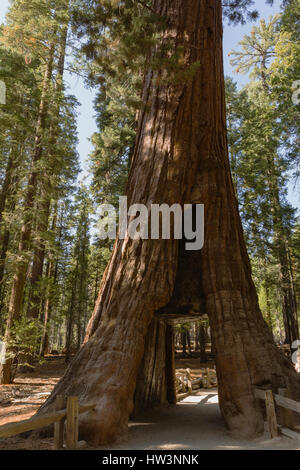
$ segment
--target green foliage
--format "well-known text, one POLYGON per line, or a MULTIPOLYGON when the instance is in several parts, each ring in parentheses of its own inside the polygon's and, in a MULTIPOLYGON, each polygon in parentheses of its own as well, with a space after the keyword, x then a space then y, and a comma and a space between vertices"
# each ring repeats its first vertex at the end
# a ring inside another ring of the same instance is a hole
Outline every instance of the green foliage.
POLYGON ((17 364, 32 367, 32 366, 23 360, 30 356, 34 356, 39 347, 40 339, 42 331, 42 327, 41 323, 37 320, 32 320, 28 319, 23 316, 21 319, 15 322, 11 329, 11 334, 8 342, 7 343, 7 359, 15 357, 15 353, 17 350, 17 356, 19 360, 17 364))
POLYGON ((259 26, 255 26, 253 27, 250 35, 246 35, 240 43, 241 51, 234 51, 229 54, 234 57, 231 61, 232 65, 236 66, 236 73, 248 73, 250 70, 253 78, 261 77, 262 71, 266 70, 275 56, 275 47, 280 35, 277 26, 279 21, 280 15, 275 16, 270 18, 268 24, 265 20, 261 20, 259 26))
POLYGON ((285 51, 288 64, 297 64, 298 50, 293 45, 292 34, 286 31, 285 13, 281 16, 271 18, 269 23, 261 22, 259 27, 253 28, 251 35, 247 35, 240 43, 241 50, 231 54, 234 58, 232 63, 237 66, 237 71, 245 73, 251 71, 251 81, 242 91, 238 91, 236 85, 228 78, 226 82, 227 100, 227 114, 230 158, 234 181, 241 212, 246 239, 254 271, 254 278, 258 289, 261 306, 266 319, 276 334, 281 339, 282 318, 278 316, 280 310, 285 310, 287 291, 290 299, 294 296, 295 286, 294 280, 295 274, 294 267, 290 260, 293 249, 289 244, 295 230, 296 212, 287 201, 286 197, 291 178, 291 168, 296 167, 299 150, 299 130, 296 121, 298 110, 291 102, 292 82, 297 79, 295 66, 291 67, 291 75, 284 72, 282 47, 285 51))

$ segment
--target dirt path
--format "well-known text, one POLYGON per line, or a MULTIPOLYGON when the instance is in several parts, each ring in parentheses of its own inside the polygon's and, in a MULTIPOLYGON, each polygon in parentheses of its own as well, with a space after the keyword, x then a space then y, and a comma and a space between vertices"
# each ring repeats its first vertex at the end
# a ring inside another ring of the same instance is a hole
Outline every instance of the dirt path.
POLYGON ((170 406, 147 415, 139 423, 131 423, 129 427, 128 436, 111 447, 106 446, 105 449, 118 450, 136 450, 140 449, 149 450, 238 450, 242 449, 263 450, 270 449, 277 450, 281 449, 300 450, 300 441, 295 441, 282 437, 271 440, 265 437, 249 442, 235 441, 229 434, 226 429, 219 410, 217 391, 215 388, 210 390, 198 392, 196 396, 190 396, 175 406, 170 406))
MULTIPOLYGON (((279 438, 271 441, 266 437, 250 442, 236 441, 230 436, 225 427, 219 409, 218 402, 217 389, 202 390, 197 395, 188 397, 175 406, 169 406, 159 410, 152 411, 136 422, 129 424, 128 435, 112 446, 106 446, 105 449, 128 450, 148 449, 173 450, 183 450, 187 449, 196 450, 247 449, 295 449, 300 450, 300 442, 290 440, 286 438, 279 438)), ((0 386, 0 424, 27 419, 32 416, 39 407, 45 400, 63 373, 65 366, 63 358, 50 358, 46 363, 37 367, 34 373, 29 376, 18 375, 13 385, 7 386, 0 386)), ((35 450, 53 448, 53 438, 41 439, 16 437, 9 439, 0 439, 0 450, 26 449, 35 450)), ((177 361, 177 368, 191 367, 195 376, 200 373, 199 362, 195 361, 177 361)))
POLYGON ((44 402, 50 394, 53 388, 59 380, 65 370, 64 357, 50 357, 45 363, 37 365, 34 372, 26 375, 22 374, 18 374, 12 385, 0 385, 0 425, 22 420, 30 418, 44 402))

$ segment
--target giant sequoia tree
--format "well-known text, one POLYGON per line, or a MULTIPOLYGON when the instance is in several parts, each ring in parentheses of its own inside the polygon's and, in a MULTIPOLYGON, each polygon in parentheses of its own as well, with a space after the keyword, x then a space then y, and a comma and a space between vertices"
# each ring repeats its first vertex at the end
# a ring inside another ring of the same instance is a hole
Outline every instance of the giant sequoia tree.
MULTIPOLYGON (((222 0, 153 0, 151 7, 156 14, 166 19, 166 24, 161 34, 161 42, 168 44, 167 53, 178 59, 176 74, 164 59, 160 66, 149 68, 144 79, 143 103, 127 187, 128 203, 191 204, 205 204, 205 243, 202 251, 185 251, 183 242, 176 240, 116 240, 110 262, 104 274, 94 312, 87 329, 86 341, 50 397, 40 411, 41 413, 53 408, 55 396, 59 393, 78 395, 81 400, 97 401, 96 409, 82 418, 80 429, 82 436, 96 443, 109 442, 125 429, 133 408, 134 396, 141 401, 149 396, 145 383, 141 384, 140 364, 157 369, 152 376, 159 384, 157 374, 163 375, 167 369, 166 386, 172 387, 171 334, 161 334, 161 327, 154 319, 158 312, 170 313, 196 311, 200 314, 207 313, 209 317, 216 360, 221 411, 229 428, 249 436, 255 435, 263 429, 263 417, 254 396, 254 386, 265 385, 272 388, 287 387, 296 395, 300 393, 300 383, 292 366, 276 348, 269 329, 261 314, 251 272, 230 171, 227 147, 222 53, 222 0), (183 72, 192 66, 194 72, 190 75, 183 72), (155 356, 159 356, 158 367, 153 366, 155 356), (167 340, 165 354, 160 354, 167 340), (182 79, 178 78, 181 67, 182 79), (139 393, 135 393, 138 382, 139 393)), ((246 4, 250 2, 232 2, 233 6, 246 4)), ((172 401, 170 389, 167 397, 172 401)), ((150 374, 143 373, 145 380, 150 374)))

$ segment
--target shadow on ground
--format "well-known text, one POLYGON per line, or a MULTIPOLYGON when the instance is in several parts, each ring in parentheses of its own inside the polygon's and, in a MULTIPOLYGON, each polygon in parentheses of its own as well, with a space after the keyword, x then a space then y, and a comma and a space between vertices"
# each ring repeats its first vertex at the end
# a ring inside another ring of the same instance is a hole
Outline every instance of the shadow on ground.
POLYGON ((167 450, 238 450, 247 449, 254 450, 259 449, 263 450, 270 449, 276 450, 283 449, 300 450, 300 442, 290 440, 283 437, 271 440, 264 436, 252 441, 238 441, 232 438, 226 428, 219 409, 217 390, 198 391, 197 395, 187 397, 181 402, 176 405, 153 411, 141 417, 138 422, 132 422, 129 426, 128 435, 112 446, 105 446, 106 450, 152 450, 156 449, 167 450))

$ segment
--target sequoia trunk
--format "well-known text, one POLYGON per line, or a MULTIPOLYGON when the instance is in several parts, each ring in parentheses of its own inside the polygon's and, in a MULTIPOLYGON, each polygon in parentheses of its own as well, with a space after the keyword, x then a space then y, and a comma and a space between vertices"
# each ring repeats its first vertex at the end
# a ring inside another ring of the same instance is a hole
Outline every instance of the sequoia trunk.
POLYGON ((166 326, 164 322, 160 322, 157 318, 154 318, 149 327, 145 342, 145 348, 144 357, 140 365, 136 386, 134 401, 134 417, 143 411, 153 407, 162 405, 167 402, 167 386, 165 369, 166 359, 166 326))
POLYGON ((245 244, 231 177, 227 149, 222 51, 222 9, 220 0, 153 0, 153 7, 157 13, 168 18, 168 27, 163 36, 178 51, 183 72, 192 64, 198 64, 195 73, 180 80, 164 64, 160 70, 149 70, 146 76, 143 95, 144 106, 139 119, 139 128, 127 186, 128 204, 141 203, 149 207, 151 203, 205 204, 205 243, 202 252, 182 252, 183 263, 178 263, 179 243, 175 240, 116 240, 111 260, 104 274, 95 310, 87 330, 86 342, 73 361, 40 412, 46 412, 55 407, 54 399, 57 394, 78 395, 83 401, 95 401, 97 405, 94 411, 83 416, 80 423, 81 435, 97 444, 112 441, 118 433, 126 430, 128 418, 132 411, 136 381, 144 350, 145 341, 154 312, 172 304, 172 296, 184 295, 184 279, 189 276, 189 268, 194 270, 192 280, 197 289, 198 303, 209 316, 216 358, 221 410, 229 428, 248 435, 254 435, 263 429, 263 418, 254 396, 254 386, 266 384, 270 387, 288 387, 299 392, 299 381, 291 365, 276 348, 269 330, 261 315, 245 244))

